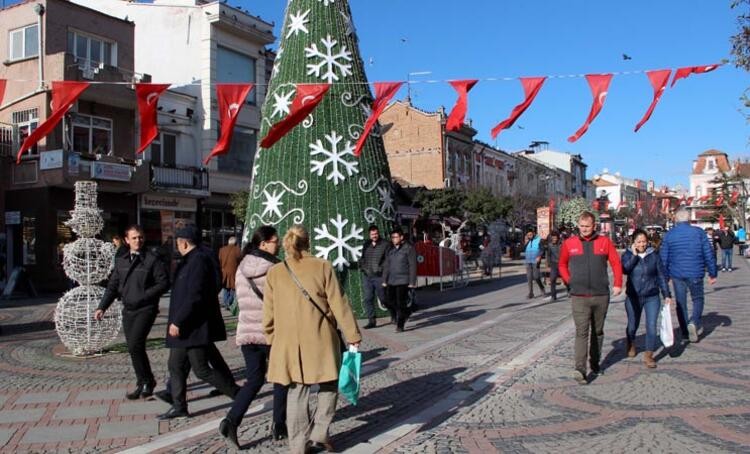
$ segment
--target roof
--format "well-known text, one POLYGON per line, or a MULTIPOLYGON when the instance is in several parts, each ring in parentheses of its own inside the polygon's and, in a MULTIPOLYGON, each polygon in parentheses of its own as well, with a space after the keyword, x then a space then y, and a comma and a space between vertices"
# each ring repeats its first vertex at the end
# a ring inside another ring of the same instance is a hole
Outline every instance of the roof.
POLYGON ((750 178, 750 163, 738 163, 736 166, 736 172, 738 176, 741 176, 745 178, 750 178))
POLYGON ((711 156, 726 155, 726 153, 720 151, 715 149, 710 149, 700 154, 699 156, 711 156))

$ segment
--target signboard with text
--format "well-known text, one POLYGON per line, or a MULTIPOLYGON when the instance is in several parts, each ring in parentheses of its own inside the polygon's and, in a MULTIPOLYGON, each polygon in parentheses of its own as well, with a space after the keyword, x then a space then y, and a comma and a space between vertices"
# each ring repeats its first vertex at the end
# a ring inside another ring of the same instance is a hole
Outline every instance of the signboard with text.
POLYGON ((196 212, 197 210, 197 200, 189 198, 170 196, 143 194, 141 201, 141 209, 160 211, 166 210, 196 212))
POLYGON ((537 209, 537 233, 542 239, 546 239, 550 232, 552 224, 552 216, 549 207, 541 207, 537 209))
POLYGON ((40 153, 40 170, 44 170, 61 169, 63 166, 64 156, 63 149, 47 151, 40 153))
POLYGON ((101 180, 120 181, 127 182, 131 180, 132 166, 120 164, 101 162, 92 162, 91 167, 91 178, 101 180))

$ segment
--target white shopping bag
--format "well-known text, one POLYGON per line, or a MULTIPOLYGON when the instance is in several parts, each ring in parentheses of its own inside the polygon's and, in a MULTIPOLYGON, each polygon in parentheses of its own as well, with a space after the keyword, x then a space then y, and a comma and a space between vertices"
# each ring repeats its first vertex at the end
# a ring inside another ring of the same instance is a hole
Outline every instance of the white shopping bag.
POLYGON ((674 343, 674 337, 672 320, 670 306, 672 305, 662 304, 659 317, 659 336, 664 347, 671 347, 674 343))

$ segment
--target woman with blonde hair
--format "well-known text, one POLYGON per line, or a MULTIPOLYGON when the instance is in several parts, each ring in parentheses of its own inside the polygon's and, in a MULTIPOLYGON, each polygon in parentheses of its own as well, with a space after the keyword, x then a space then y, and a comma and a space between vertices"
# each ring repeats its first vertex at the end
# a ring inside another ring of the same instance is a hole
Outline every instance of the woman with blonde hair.
POLYGON ((268 374, 268 381, 289 387, 287 405, 287 426, 291 453, 333 451, 328 439, 328 430, 334 416, 338 394, 337 383, 341 359, 340 330, 349 345, 359 347, 361 335, 349 301, 343 293, 331 263, 311 255, 309 235, 303 226, 295 225, 288 230, 282 241, 286 259, 270 268, 267 275, 263 307, 263 326, 267 340, 271 347, 268 374), (308 409, 311 385, 319 385, 315 414, 311 417, 308 409))

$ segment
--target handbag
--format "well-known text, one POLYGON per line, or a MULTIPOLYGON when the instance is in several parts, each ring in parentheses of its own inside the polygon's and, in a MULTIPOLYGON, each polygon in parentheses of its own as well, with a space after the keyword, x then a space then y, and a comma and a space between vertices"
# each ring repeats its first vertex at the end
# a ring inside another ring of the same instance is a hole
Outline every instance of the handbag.
POLYGON ((340 393, 355 406, 357 406, 360 389, 360 380, 362 356, 356 347, 350 346, 348 350, 343 354, 342 363, 339 373, 338 388, 340 393))
POLYGON ((659 318, 659 336, 663 345, 667 348, 672 346, 674 343, 674 337, 672 320, 670 308, 670 305, 664 304, 661 307, 659 318))
POLYGON ((291 269, 288 264, 286 260, 284 260, 284 264, 289 274, 296 285, 308 301, 319 311, 323 318, 329 322, 334 329, 338 336, 340 344, 341 350, 343 353, 346 349, 345 343, 341 333, 337 326, 337 323, 329 318, 324 311, 320 308, 307 291, 302 285, 295 274, 291 269))

